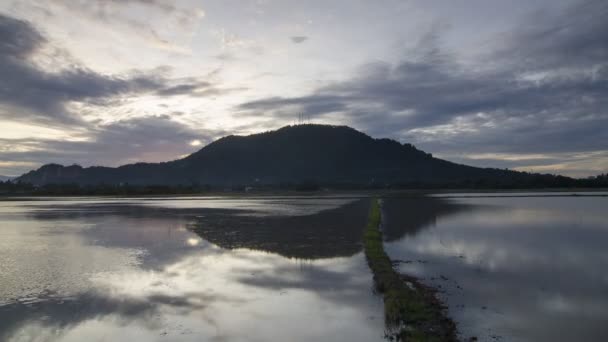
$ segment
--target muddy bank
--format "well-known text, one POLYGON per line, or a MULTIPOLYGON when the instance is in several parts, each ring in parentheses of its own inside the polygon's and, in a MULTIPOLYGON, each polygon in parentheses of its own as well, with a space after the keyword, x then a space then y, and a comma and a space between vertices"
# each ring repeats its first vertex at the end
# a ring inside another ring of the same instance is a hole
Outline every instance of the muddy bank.
POLYGON ((385 312, 385 320, 387 327, 386 336, 388 340, 405 341, 457 341, 456 334, 456 327, 453 321, 446 316, 446 308, 437 298, 435 289, 424 285, 414 278, 402 275, 396 272, 390 259, 383 249, 383 234, 381 230, 381 202, 377 200, 372 200, 368 223, 364 236, 364 245, 366 257, 374 276, 375 290, 383 296, 385 312))

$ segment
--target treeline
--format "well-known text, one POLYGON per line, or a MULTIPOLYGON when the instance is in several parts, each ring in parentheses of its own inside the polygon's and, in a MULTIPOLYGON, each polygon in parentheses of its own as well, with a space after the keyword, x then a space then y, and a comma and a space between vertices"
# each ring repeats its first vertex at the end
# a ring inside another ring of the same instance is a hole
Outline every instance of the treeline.
POLYGON ((114 196, 153 195, 192 194, 198 194, 210 191, 211 187, 207 185, 132 185, 126 184, 116 185, 104 184, 94 185, 62 184, 50 184, 39 186, 35 186, 28 183, 6 181, 8 182, 0 182, 0 194, 7 195, 26 195, 49 196, 65 196, 69 195, 78 196, 110 195, 114 196))
POLYGON ((319 183, 311 180, 298 183, 284 183, 272 185, 259 185, 252 186, 244 185, 216 186, 196 184, 184 185, 147 185, 113 184, 86 185, 70 184, 50 184, 38 186, 22 182, 0 181, 0 195, 65 196, 69 195, 82 196, 107 195, 116 196, 202 194, 212 192, 250 192, 279 190, 308 191, 335 190, 395 189, 535 189, 562 188, 608 188, 608 173, 583 179, 574 179, 569 177, 535 174, 527 174, 526 177, 498 179, 484 179, 443 182, 429 182, 413 181, 394 184, 370 183, 366 184, 344 183, 319 183))
MULTIPOLYGON (((304 192, 319 191, 326 189, 319 184, 311 181, 307 181, 298 183, 284 183, 273 185, 263 185, 257 184, 253 186, 239 184, 223 186, 213 186, 206 184, 202 185, 198 184, 184 185, 142 185, 120 184, 114 185, 110 184, 88 185, 80 185, 76 183, 69 183, 49 184, 38 186, 23 182, 0 181, 0 196, 5 195, 61 196, 121 196, 174 195, 203 194, 213 192, 243 192, 283 190, 287 191, 292 190, 304 192)), ((332 189, 357 189, 368 188, 364 186, 351 184, 337 184, 332 189)))
POLYGON ((577 179, 563 176, 559 176, 544 174, 539 174, 521 173, 521 176, 515 177, 506 177, 495 179, 484 178, 478 179, 470 179, 452 182, 438 182, 432 183, 411 181, 392 185, 390 186, 403 189, 502 189, 506 190, 513 189, 539 189, 562 188, 608 188, 608 174, 604 174, 582 179, 577 179))

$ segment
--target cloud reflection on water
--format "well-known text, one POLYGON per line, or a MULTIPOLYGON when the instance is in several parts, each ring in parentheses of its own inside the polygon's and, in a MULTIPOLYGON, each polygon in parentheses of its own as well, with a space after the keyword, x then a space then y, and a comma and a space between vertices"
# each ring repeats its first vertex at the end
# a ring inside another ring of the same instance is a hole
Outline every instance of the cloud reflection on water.
MULTIPOLYGON (((150 341, 163 340, 192 341, 309 341, 314 340, 359 341, 380 340, 383 332, 382 303, 371 292, 372 279, 362 254, 355 249, 348 257, 328 257, 314 260, 288 258, 272 253, 272 249, 254 250, 244 248, 224 249, 205 240, 205 236, 193 233, 189 228, 193 221, 226 219, 247 211, 219 209, 200 210, 150 207, 105 200, 98 204, 56 203, 16 204, 0 216, 5 243, 15 248, 5 251, 4 260, 15 260, 20 254, 22 261, 15 270, 6 276, 14 279, 14 285, 3 282, 13 293, 5 304, 0 307, 0 340, 17 341, 38 339, 44 341, 79 341, 98 338, 115 341, 150 341), (41 259, 47 265, 50 258, 58 261, 40 278, 36 277, 41 259), (42 289, 17 287, 18 282, 47 284, 42 289), (40 251, 35 261, 25 244, 40 251), (8 222, 7 215, 16 220, 8 222)), ((238 223, 245 217, 264 222, 259 216, 241 216, 232 223, 238 223)), ((315 220, 320 230, 325 220, 315 220)))
MULTIPOLYGON (((605 212, 608 203, 605 197, 554 197, 548 198, 485 198, 451 199, 450 203, 471 208, 440 218, 415 234, 387 244, 387 251, 392 258, 404 260, 423 260, 424 264, 413 262, 400 264, 401 271, 423 277, 426 282, 440 287, 461 332, 468 336, 476 336, 483 340, 491 340, 494 335, 512 341, 569 341, 580 340, 599 341, 608 335, 604 322, 608 319, 608 298, 606 294, 608 259, 605 248, 608 237, 608 218, 605 212)), ((410 215, 415 215, 417 206, 413 205, 406 209, 410 215)))

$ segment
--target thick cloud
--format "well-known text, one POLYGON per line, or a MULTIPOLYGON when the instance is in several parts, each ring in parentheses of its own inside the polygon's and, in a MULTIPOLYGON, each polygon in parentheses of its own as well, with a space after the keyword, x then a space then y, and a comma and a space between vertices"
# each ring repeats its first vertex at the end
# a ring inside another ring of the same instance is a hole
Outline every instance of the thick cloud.
POLYGON ((5 16, 0 14, 0 54, 3 56, 14 56, 20 58, 26 57, 40 45, 45 42, 45 40, 40 33, 33 29, 28 23, 5 16))
POLYGON ((589 66, 606 63, 606 57, 608 53, 608 2, 601 0, 585 0, 571 6, 565 11, 556 13, 546 12, 537 12, 530 15, 527 21, 517 29, 501 36, 499 42, 506 41, 490 57, 513 68, 533 71, 569 68, 579 69, 584 66, 589 66))
POLYGON ((0 88, 0 116, 6 119, 43 123, 49 125, 86 125, 79 114, 68 110, 68 104, 72 102, 88 102, 100 105, 117 97, 151 92, 162 96, 181 95, 206 96, 231 91, 218 88, 210 83, 193 78, 172 80, 164 78, 161 72, 145 73, 140 72, 130 76, 113 76, 100 74, 81 66, 69 66, 58 71, 47 71, 32 61, 38 51, 48 42, 41 33, 33 27, 30 23, 0 14, 0 88))
POLYGON ((4 118, 21 120, 25 118, 50 124, 74 124, 82 121, 79 117, 66 109, 66 104, 71 101, 99 100, 105 98, 122 94, 141 92, 161 87, 160 83, 152 77, 142 76, 127 78, 121 78, 102 75, 82 67, 76 67, 56 72, 49 72, 42 69, 31 62, 31 58, 46 42, 43 36, 27 22, 5 16, 0 14, 0 36, 2 40, 0 48, 0 100, 5 108, 1 114, 4 118))
POLYGON ((408 52, 400 63, 373 62, 362 67, 349 79, 321 87, 309 95, 298 97, 275 97, 246 102, 238 107, 242 115, 261 115, 289 120, 297 112, 327 120, 337 117, 344 118, 356 127, 377 135, 409 140, 433 151, 456 152, 564 152, 606 150, 608 138, 608 59, 608 1, 592 0, 573 6, 558 14, 539 12, 532 24, 523 24, 512 31, 496 35, 491 52, 464 62, 455 55, 441 49, 438 43, 441 31, 433 30, 422 38, 414 50, 408 52))

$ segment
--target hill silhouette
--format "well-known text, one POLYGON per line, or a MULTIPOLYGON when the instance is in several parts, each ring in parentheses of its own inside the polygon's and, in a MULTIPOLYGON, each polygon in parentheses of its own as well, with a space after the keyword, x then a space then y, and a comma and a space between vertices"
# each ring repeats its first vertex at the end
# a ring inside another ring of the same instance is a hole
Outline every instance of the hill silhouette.
MULTIPOLYGON (((473 167, 454 163, 436 158, 410 144, 402 144, 392 139, 375 139, 350 127, 306 124, 286 127, 273 131, 245 136, 227 136, 213 142, 185 158, 161 163, 136 163, 113 168, 96 166, 84 168, 78 165, 67 166, 48 164, 21 176, 16 180, 37 185, 52 184, 68 184, 89 185, 108 184, 153 185, 180 185, 203 184, 214 186, 295 184, 306 182, 317 184, 383 185, 406 184, 412 185, 481 184, 507 185, 514 183, 554 182, 559 176, 537 175, 506 170, 473 167)), ((571 178, 561 177, 562 181, 571 178)))

